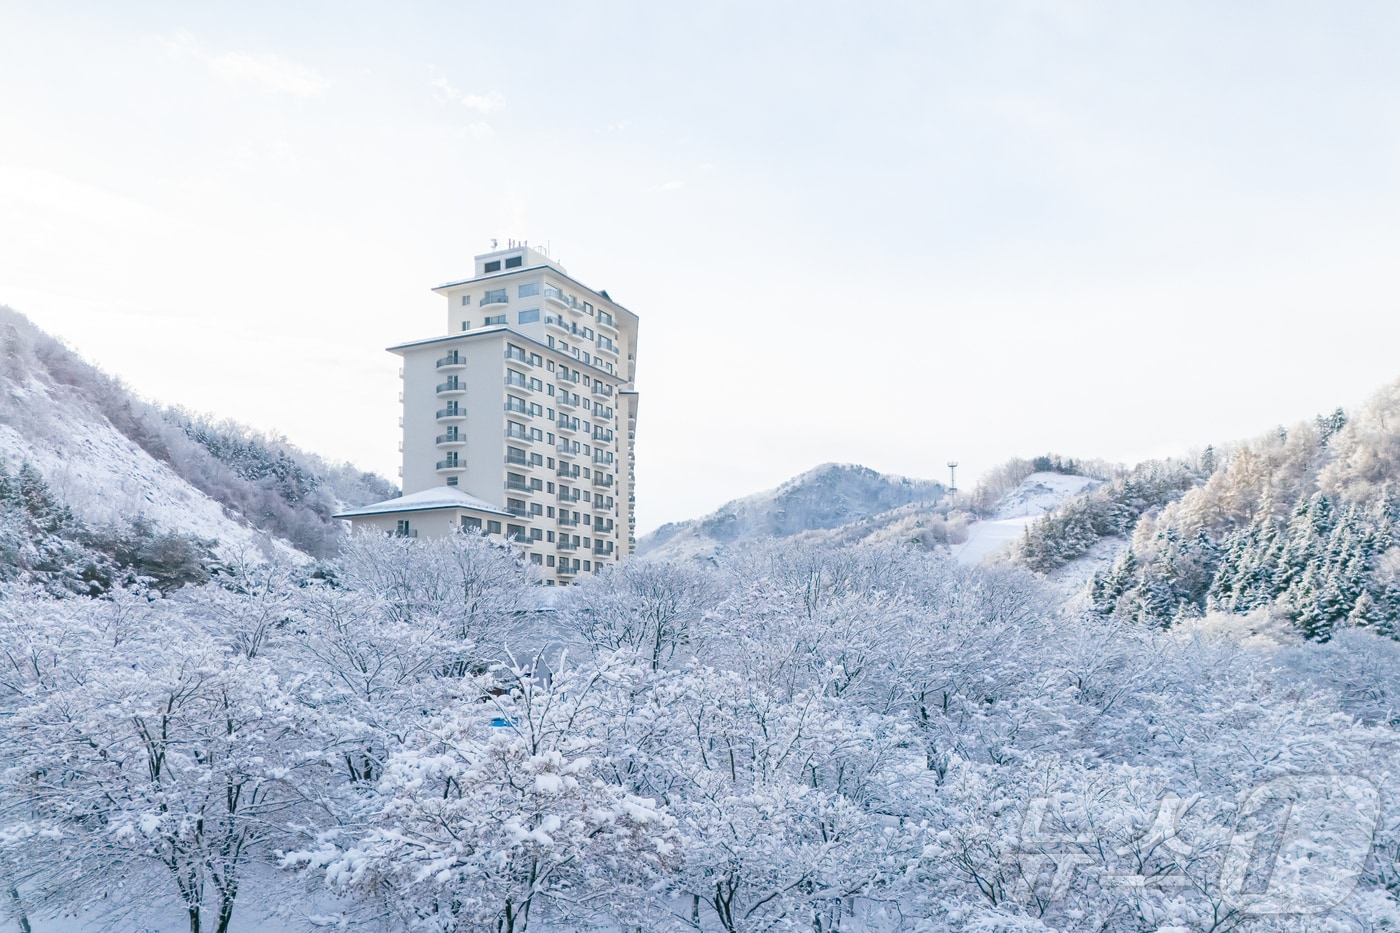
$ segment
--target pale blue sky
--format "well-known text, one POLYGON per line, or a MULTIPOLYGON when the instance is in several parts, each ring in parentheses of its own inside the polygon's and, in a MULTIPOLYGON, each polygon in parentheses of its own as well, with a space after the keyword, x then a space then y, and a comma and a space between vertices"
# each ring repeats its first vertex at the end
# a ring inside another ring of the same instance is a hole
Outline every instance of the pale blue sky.
POLYGON ((573 275, 610 293, 641 316, 640 527, 694 515, 829 459, 943 479, 945 460, 960 459, 964 481, 1009 456, 1047 451, 1131 461, 1246 436, 1360 398, 1400 374, 1400 115, 1400 5, 1375 3, 443 4, 19 4, 0 1, 0 297, 145 394, 283 432, 300 445, 394 476, 397 461, 397 362, 382 347, 442 331, 445 307, 427 288, 464 275, 492 237, 548 241, 573 275))

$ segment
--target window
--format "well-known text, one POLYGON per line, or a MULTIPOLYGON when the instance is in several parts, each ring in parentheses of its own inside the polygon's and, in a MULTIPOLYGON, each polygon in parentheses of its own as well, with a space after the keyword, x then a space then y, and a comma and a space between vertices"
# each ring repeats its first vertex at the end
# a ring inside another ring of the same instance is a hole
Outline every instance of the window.
POLYGON ((590 302, 584 302, 583 306, 585 313, 591 316, 594 314, 594 309, 590 302))
POLYGON ((523 284, 518 287, 518 297, 522 298, 538 296, 540 292, 540 283, 531 283, 523 284))
POLYGON ((520 388, 527 388, 527 383, 524 374, 508 368, 506 376, 506 384, 520 388))
POLYGON ((542 366, 543 362, 542 357, 538 354, 532 353, 530 356, 530 361, 531 365, 537 367, 542 366))
POLYGON ((515 256, 506 258, 505 263, 505 268, 520 268, 523 264, 523 256, 515 256))
POLYGON ((522 325, 534 323, 538 322, 540 317, 538 308, 529 310, 518 312, 518 323, 522 325))
POLYGON ((597 313, 597 318, 599 322, 610 326, 614 326, 614 320, 610 313, 599 309, 597 313))
POLYGON ((591 564, 589 560, 583 560, 583 568, 586 572, 591 571, 591 564))
POLYGON ((482 522, 479 518, 467 516, 462 516, 460 522, 463 529, 473 530, 479 532, 482 526, 482 522))
POLYGON ((492 520, 488 520, 487 525, 488 534, 500 534, 502 526, 500 521, 492 520))
POLYGON ((501 264, 499 260, 485 262, 483 269, 484 273, 492 273, 500 271, 501 267, 501 264))
POLYGON ((410 525, 408 520, 398 520, 396 523, 396 534, 402 536, 407 536, 410 531, 410 525))
POLYGON ((547 555, 547 561, 546 565, 550 567, 555 567, 555 559, 554 555, 547 555))
POLYGON ((536 565, 542 565, 543 560, 543 556, 539 554, 535 553, 530 555, 531 562, 536 565))
POLYGON ((488 316, 484 319, 483 326, 489 326, 504 325, 506 322, 506 315, 496 315, 494 316, 488 316))
POLYGON ((529 381, 529 386, 532 390, 537 391, 541 390, 543 387, 543 383, 537 378, 532 377, 529 381))
POLYGON ((526 537, 526 529, 522 526, 511 524, 506 527, 507 537, 514 539, 522 539, 526 537))
POLYGON ((470 295, 465 294, 461 296, 461 306, 470 306, 470 295))
POLYGON ((450 487, 458 485, 458 476, 449 476, 446 481, 446 485, 450 487))
POLYGON ((505 354, 505 358, 523 363, 527 363, 527 358, 522 348, 512 344, 507 344, 505 354))
POLYGON ((542 416, 544 411, 542 407, 539 403, 535 403, 531 402, 529 406, 529 414, 532 416, 542 416))
POLYGON ((470 329, 470 324, 468 320, 463 320, 461 330, 466 331, 470 329))
MULTIPOLYGON (((543 515, 543 507, 538 503, 531 503, 529 507, 532 515, 539 516, 543 515)), ((537 490, 542 489, 542 483, 538 480, 532 480, 531 484, 533 489, 537 490)))

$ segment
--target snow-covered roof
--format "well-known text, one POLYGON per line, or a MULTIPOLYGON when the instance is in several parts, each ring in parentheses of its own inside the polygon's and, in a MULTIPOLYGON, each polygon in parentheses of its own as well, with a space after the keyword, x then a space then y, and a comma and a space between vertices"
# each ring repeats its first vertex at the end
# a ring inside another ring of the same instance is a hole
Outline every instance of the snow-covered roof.
POLYGON ((511 514, 501 508, 451 487, 439 487, 337 513, 332 517, 349 518, 362 516, 445 509, 468 509, 506 516, 511 514))

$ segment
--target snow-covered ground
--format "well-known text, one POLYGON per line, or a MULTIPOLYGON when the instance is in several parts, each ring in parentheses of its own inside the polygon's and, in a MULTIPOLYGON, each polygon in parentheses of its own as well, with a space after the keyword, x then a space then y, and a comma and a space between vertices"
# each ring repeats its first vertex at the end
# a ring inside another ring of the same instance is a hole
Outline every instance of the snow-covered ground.
POLYGON ((1004 499, 993 518, 969 525, 967 541, 951 548, 952 557, 961 563, 974 564, 999 555, 1024 534, 1027 526, 1062 502, 1098 484, 1099 479, 1051 472, 1036 472, 1026 479, 1004 499))
POLYGON ((38 469, 56 497, 88 523, 101 524, 144 518, 163 531, 179 532, 217 541, 217 554, 224 559, 277 555, 292 560, 306 560, 305 555, 288 544, 251 528, 226 513, 223 506, 182 479, 167 464, 160 462, 77 399, 53 392, 32 378, 22 383, 11 382, 13 393, 2 402, 23 410, 0 419, 0 457, 11 474, 26 460, 38 469), (22 431, 10 422, 17 419, 28 428, 22 431))

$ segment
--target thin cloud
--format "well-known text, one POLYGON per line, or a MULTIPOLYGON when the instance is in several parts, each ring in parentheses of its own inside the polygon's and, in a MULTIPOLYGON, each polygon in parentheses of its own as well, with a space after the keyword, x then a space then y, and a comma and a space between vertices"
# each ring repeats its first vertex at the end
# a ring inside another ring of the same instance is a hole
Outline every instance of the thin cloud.
POLYGON ((643 189, 643 193, 661 193, 679 190, 685 187, 685 182, 678 180, 673 180, 643 189))
POLYGON ((254 54, 230 52, 208 58, 208 66, 212 72, 227 79, 251 81, 271 90, 306 98, 320 95, 330 88, 330 83, 325 77, 310 68, 273 54, 254 54))
POLYGON ((501 111, 505 106, 505 99, 501 93, 494 90, 481 94, 467 94, 456 87, 444 76, 438 75, 431 83, 436 96, 440 99, 460 104, 483 115, 501 111))
POLYGON ((191 33, 182 31, 168 37, 158 37, 158 41, 174 56, 192 58, 200 61, 216 76, 234 82, 249 82, 278 93, 286 93, 301 97, 313 97, 324 93, 332 85, 328 79, 312 68, 271 53, 253 53, 232 51, 220 53, 211 52, 191 33))

